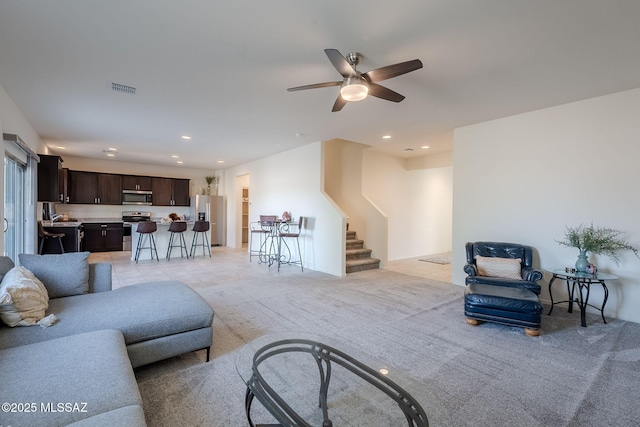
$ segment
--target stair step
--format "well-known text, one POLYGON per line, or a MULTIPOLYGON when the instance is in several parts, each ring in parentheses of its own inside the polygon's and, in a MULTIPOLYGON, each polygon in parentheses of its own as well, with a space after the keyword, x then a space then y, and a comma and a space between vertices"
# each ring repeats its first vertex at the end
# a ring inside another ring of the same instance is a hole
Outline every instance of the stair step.
POLYGON ((379 259, 371 258, 366 259, 348 260, 346 263, 346 274, 375 269, 379 269, 379 265, 380 261, 379 259))
POLYGON ((347 240, 351 240, 356 239, 356 232, 354 231, 348 231, 347 230, 346 235, 347 240))
POLYGON ((359 249, 363 248, 364 241, 359 239, 349 239, 351 240, 346 240, 346 248, 347 250, 354 249, 359 249))
POLYGON ((361 248, 359 249, 347 249, 346 252, 346 259, 348 260, 363 259, 371 258, 372 249, 367 249, 361 248))

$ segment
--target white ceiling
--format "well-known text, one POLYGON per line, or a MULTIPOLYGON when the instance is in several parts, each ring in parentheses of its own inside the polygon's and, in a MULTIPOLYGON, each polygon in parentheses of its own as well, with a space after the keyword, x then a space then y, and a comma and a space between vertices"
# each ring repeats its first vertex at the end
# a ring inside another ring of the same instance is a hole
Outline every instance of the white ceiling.
POLYGON ((640 87, 640 0, 377 0, 224 0, 109 0, 0 0, 0 83, 55 154, 102 158, 109 147, 117 148, 118 160, 174 166, 178 154, 186 167, 213 169, 232 166, 315 141, 342 138, 373 146, 378 150, 405 158, 452 150, 452 128, 633 88, 640 87), (346 105, 341 112, 330 112, 339 88, 335 87, 287 93, 289 87, 341 79, 322 50, 326 48, 362 52, 361 72, 418 57, 425 68, 380 83, 407 97, 399 104, 374 98, 346 105), (111 81, 137 87, 135 96, 113 92, 108 88, 111 81), (182 141, 181 135, 192 135, 192 141, 182 141))

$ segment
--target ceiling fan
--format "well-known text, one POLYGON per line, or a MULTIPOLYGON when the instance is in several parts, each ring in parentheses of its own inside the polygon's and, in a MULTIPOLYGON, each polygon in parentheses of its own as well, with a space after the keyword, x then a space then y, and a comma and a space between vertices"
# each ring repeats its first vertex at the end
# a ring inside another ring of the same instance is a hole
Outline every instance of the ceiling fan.
POLYGON ((340 81, 328 82, 288 88, 289 92, 302 90, 337 86, 341 86, 340 92, 332 108, 332 112, 340 111, 348 101, 359 101, 370 95, 386 100, 400 103, 405 97, 399 93, 377 84, 377 82, 408 73, 423 67, 422 61, 416 59, 387 66, 361 73, 356 68, 362 58, 362 54, 353 51, 344 57, 337 49, 324 49, 326 54, 331 62, 344 79, 340 81))

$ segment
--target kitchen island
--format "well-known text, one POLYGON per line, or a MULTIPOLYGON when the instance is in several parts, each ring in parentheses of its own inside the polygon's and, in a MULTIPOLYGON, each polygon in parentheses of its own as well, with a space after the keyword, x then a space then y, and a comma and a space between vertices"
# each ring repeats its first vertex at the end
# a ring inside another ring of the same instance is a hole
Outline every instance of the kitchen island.
MULTIPOLYGON (((166 258, 171 233, 169 231, 170 222, 155 221, 157 225, 157 231, 153 234, 156 244, 157 254, 160 259, 166 258)), ((141 235, 137 231, 137 225, 133 224, 131 232, 132 247, 131 255, 131 259, 135 261, 135 254, 139 239, 141 235)), ((183 234, 187 248, 189 253, 194 233, 193 230, 194 221, 187 221, 187 229, 183 234)), ((151 260, 151 252, 149 248, 141 249, 138 260, 151 260)), ((174 247, 171 257, 180 257, 180 247, 174 247)), ((143 246, 149 246, 149 238, 145 238, 143 242, 143 246)), ((179 236, 174 237, 174 245, 177 245, 179 236)), ((155 260, 155 252, 153 256, 155 260)))

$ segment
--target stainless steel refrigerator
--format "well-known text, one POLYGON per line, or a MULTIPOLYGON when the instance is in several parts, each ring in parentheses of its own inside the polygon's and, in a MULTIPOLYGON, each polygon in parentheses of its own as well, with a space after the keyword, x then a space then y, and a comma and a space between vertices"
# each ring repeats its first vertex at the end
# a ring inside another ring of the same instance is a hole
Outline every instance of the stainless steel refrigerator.
POLYGON ((210 244, 213 246, 221 246, 225 244, 224 237, 224 205, 223 196, 196 195, 191 197, 190 204, 190 219, 195 220, 203 219, 210 222, 210 244))

